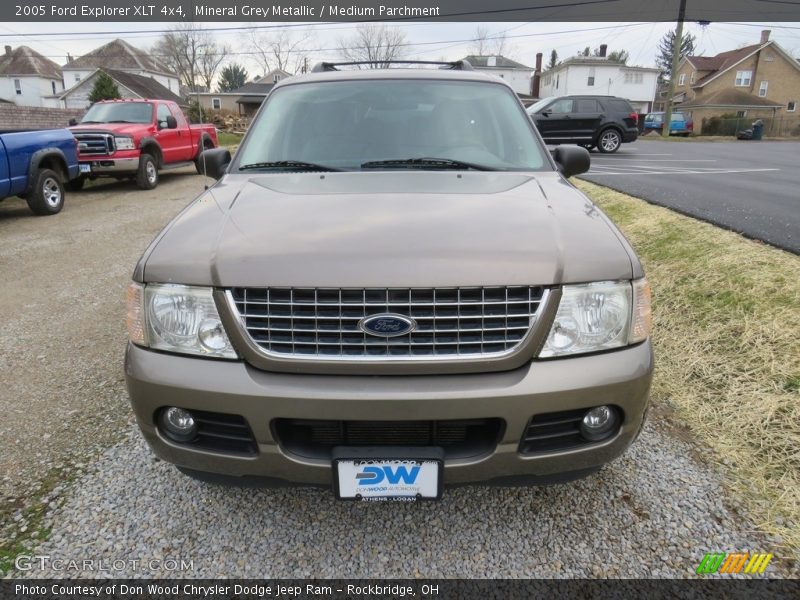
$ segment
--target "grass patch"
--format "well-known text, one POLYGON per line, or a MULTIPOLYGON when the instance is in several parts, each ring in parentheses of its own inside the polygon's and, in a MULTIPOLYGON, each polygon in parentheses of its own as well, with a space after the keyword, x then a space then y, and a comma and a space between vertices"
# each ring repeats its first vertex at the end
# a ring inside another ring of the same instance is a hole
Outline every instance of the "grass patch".
POLYGON ((233 133, 220 131, 218 134, 218 141, 220 146, 238 146, 243 136, 242 135, 233 133))
POLYGON ((795 556, 800 555, 800 261, 799 257, 612 190, 580 180, 575 184, 592 198, 622 229, 642 260, 653 290, 656 368, 652 392, 654 402, 667 404, 692 433, 713 451, 710 458, 727 472, 737 499, 764 532, 780 536, 795 556))

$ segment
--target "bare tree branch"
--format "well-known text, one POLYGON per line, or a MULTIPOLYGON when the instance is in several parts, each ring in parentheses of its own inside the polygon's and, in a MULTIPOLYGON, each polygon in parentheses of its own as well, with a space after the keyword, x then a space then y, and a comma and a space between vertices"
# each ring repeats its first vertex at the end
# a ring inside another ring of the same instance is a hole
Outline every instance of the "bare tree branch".
POLYGON ((186 23, 179 25, 163 35, 161 39, 154 45, 153 54, 161 56, 163 61, 178 74, 181 84, 195 91, 201 86, 211 89, 216 72, 230 50, 225 46, 218 46, 210 34, 199 26, 191 23, 186 23))
POLYGON ((353 36, 339 40, 340 54, 345 61, 366 62, 368 68, 387 68, 389 61, 402 59, 405 55, 408 48, 405 44, 406 37, 404 32, 398 28, 391 28, 383 24, 361 24, 356 27, 356 32, 353 36))
POLYGON ((263 33, 252 28, 249 33, 249 50, 256 52, 254 58, 258 64, 260 69, 264 75, 275 69, 280 69, 295 74, 301 71, 306 61, 309 42, 312 38, 311 34, 299 35, 284 29, 277 32, 263 33))

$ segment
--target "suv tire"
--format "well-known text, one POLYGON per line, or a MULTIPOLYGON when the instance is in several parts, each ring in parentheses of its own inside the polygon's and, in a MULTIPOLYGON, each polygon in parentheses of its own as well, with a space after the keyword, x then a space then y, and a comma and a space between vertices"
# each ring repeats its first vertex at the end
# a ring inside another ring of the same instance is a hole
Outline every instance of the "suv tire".
POLYGON ((152 155, 144 153, 140 157, 139 165, 136 177, 136 182, 139 188, 146 190, 154 189, 158 183, 158 167, 152 155))
POLYGON ((65 194, 64 187, 61 176, 56 172, 50 169, 38 169, 35 173, 33 179, 33 185, 29 194, 26 199, 28 205, 32 212, 38 215, 52 215, 60 212, 63 207, 65 194))
POLYGON ((598 137, 597 142, 597 148, 600 153, 614 153, 619 149, 622 143, 622 136, 616 129, 610 128, 602 131, 598 137))

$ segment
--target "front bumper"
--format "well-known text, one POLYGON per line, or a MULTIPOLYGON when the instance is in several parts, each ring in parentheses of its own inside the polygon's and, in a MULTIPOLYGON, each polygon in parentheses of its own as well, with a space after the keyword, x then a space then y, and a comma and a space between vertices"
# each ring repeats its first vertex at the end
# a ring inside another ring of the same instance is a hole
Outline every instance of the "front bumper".
POLYGON ((274 439, 270 423, 277 418, 348 420, 429 420, 501 418, 506 422, 502 438, 492 453, 476 458, 445 461, 445 484, 516 480, 520 478, 549 479, 573 472, 586 472, 599 467, 622 454, 640 432, 646 410, 653 365, 650 341, 629 348, 590 356, 533 362, 515 370, 495 373, 450 375, 360 376, 273 373, 254 369, 244 362, 203 359, 164 354, 129 345, 125 365, 127 385, 138 425, 158 458, 191 470, 243 477, 258 476, 304 484, 331 485, 332 479, 331 462, 298 457, 283 450, 274 439), (537 414, 591 407, 609 403, 621 408, 625 416, 618 434, 607 440, 575 449, 529 456, 519 454, 520 440, 530 418, 537 414), (165 406, 241 415, 248 421, 259 447, 256 456, 236 456, 188 448, 168 440, 158 432, 154 419, 157 410, 165 406))
POLYGON ((82 159, 79 161, 81 165, 89 164, 91 169, 90 173, 81 173, 88 175, 132 175, 137 172, 139 164, 139 156, 135 157, 120 158, 106 157, 100 157, 93 159, 82 159))

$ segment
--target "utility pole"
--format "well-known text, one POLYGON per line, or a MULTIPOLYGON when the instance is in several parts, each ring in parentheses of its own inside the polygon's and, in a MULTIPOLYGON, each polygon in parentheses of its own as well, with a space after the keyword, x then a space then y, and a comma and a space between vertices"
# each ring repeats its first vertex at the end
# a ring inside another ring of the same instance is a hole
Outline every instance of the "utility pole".
POLYGON ((673 50, 672 62, 671 66, 668 95, 663 123, 662 136, 667 139, 670 134, 672 113, 673 111, 673 99, 675 92, 675 88, 678 66, 680 59, 682 40, 683 25, 685 16, 686 4, 686 0, 680 0, 680 4, 673 50))

